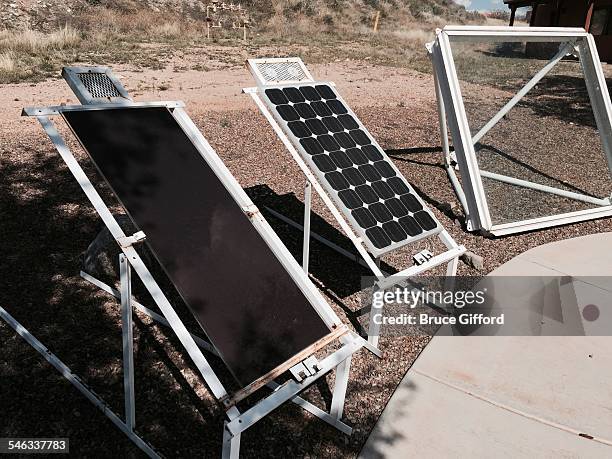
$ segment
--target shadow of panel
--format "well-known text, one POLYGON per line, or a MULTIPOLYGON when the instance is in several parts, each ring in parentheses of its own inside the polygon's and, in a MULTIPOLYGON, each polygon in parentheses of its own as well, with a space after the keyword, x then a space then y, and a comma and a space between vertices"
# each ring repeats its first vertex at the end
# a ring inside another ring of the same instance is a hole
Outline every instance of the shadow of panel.
MULTIPOLYGON (((371 271, 311 237, 309 265, 310 274, 338 296, 343 298, 361 291, 361 276, 372 276, 371 271)), ((270 213, 266 208, 282 214, 297 223, 303 224, 304 214, 304 203, 292 193, 279 195, 266 185, 258 185, 245 189, 248 195, 262 212, 269 223, 295 258, 298 263, 302 264, 303 231, 293 227, 270 213)), ((340 247, 356 255, 356 250, 348 237, 313 210, 311 214, 311 231, 321 236, 340 247)), ((383 263, 380 268, 387 271, 394 272, 394 268, 383 263)))

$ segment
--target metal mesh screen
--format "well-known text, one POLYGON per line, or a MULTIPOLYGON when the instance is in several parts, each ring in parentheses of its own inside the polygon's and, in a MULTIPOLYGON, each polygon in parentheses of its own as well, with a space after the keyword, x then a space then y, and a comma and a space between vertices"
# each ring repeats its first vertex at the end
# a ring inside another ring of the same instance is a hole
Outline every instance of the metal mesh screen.
POLYGON ((89 91, 93 98, 106 98, 123 97, 113 83, 105 73, 78 73, 79 78, 88 91, 89 91))
POLYGON ((301 66, 298 62, 277 62, 275 63, 258 63, 257 67, 259 71, 266 80, 270 82, 295 81, 301 81, 310 79, 306 73, 303 70, 301 66))

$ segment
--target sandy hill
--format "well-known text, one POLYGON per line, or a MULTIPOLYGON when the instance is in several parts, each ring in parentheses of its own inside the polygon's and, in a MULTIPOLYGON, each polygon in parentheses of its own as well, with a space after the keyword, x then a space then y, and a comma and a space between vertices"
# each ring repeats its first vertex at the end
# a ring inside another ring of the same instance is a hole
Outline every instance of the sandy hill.
MULTIPOLYGON (((234 0, 247 8, 256 25, 263 29, 270 23, 287 20, 319 24, 324 28, 356 26, 371 22, 371 18, 376 11, 380 11, 382 19, 389 24, 414 20, 427 23, 452 20, 458 22, 473 20, 477 14, 467 12, 464 7, 456 5, 452 0, 248 0, 244 1, 234 0)), ((1 28, 16 29, 27 27, 38 30, 49 30, 74 22, 76 18, 98 14, 105 9, 127 14, 134 13, 143 10, 179 17, 185 20, 206 20, 206 6, 213 1, 203 0, 5 0, 0 3, 0 14, 1 28)))

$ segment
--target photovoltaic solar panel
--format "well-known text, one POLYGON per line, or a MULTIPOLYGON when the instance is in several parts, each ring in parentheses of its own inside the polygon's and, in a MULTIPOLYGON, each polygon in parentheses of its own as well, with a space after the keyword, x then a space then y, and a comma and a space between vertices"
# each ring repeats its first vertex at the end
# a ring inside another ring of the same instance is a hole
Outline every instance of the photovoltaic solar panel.
POLYGON ((309 301, 235 200, 166 107, 129 108, 64 112, 64 117, 138 228, 146 233, 146 242, 160 263, 230 370, 241 384, 246 385, 273 369, 330 332, 309 301))
POLYGON ((419 239, 440 232, 442 228, 430 211, 352 111, 348 107, 331 85, 323 83, 309 83, 307 84, 279 86, 263 89, 263 98, 286 134, 291 139, 306 162, 319 178, 321 183, 373 253, 378 255, 419 239))

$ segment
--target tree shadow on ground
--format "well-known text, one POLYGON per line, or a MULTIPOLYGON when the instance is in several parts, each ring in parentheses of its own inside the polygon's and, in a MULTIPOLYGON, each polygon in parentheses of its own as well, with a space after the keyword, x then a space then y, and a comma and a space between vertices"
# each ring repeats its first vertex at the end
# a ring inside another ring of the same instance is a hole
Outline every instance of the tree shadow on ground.
MULTIPOLYGON (((38 134, 30 146, 10 145, 14 154, 2 157, 0 164, 0 254, 5 261, 0 266, 3 287, 0 291, 0 304, 39 339, 106 401, 115 413, 123 414, 122 353, 120 311, 117 300, 78 277, 82 253, 103 226, 97 215, 47 139, 38 134)), ((195 367, 171 332, 140 317, 135 318, 135 370, 137 431, 163 454, 171 457, 216 456, 220 453, 223 413, 206 389, 195 367)), ((0 320, 0 368, 2 419, 0 437, 69 437, 72 455, 86 456, 95 451, 110 457, 139 457, 143 454, 106 418, 4 323, 0 320)), ((243 457, 293 457, 313 454, 330 448, 353 456, 360 446, 346 441, 332 428, 290 404, 249 429, 242 440, 243 457)), ((310 394, 324 406, 329 399, 329 388, 310 394)), ((154 309, 153 305, 135 281, 135 291, 143 304, 154 309)), ((318 249, 314 247, 312 265, 317 272, 322 269, 318 249)), ((86 170, 100 190, 104 189, 90 165, 86 170)), ((329 265, 327 272, 340 288, 342 274, 332 272, 329 265)), ((215 369, 222 375, 221 362, 207 355, 215 369)), ((114 202, 111 194, 101 193, 106 202, 114 202)), ((182 316, 184 306, 176 305, 182 316)))

